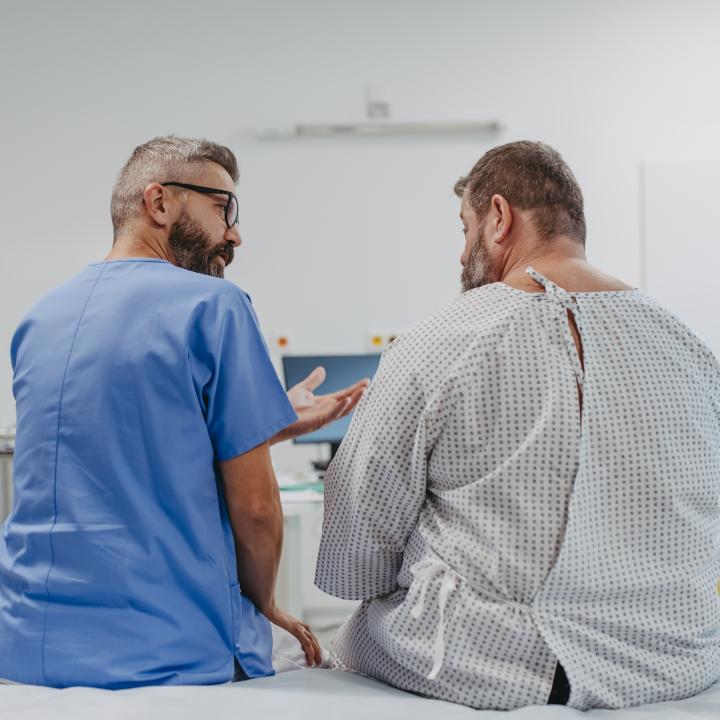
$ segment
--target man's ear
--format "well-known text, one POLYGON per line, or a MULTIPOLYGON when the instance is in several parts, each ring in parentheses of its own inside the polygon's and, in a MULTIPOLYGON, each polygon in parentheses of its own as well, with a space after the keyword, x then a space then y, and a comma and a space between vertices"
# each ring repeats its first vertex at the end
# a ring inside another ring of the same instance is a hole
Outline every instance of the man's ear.
POLYGON ((497 243, 503 243, 509 235, 513 220, 512 210, 507 200, 502 195, 496 194, 491 197, 490 206, 491 230, 490 239, 497 243))
POLYGON ((161 227, 166 227, 171 223, 172 219, 171 215, 173 198, 167 188, 158 183, 151 183, 144 188, 143 199, 145 210, 149 218, 157 225, 161 227))

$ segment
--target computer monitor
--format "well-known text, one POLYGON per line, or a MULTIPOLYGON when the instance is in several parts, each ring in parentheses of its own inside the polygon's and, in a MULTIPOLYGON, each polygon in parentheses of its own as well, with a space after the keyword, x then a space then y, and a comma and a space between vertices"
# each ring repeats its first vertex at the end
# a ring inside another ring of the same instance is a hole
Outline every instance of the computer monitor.
MULTIPOLYGON (((318 394, 327 394, 347 387, 364 378, 372 378, 377 370, 381 355, 377 353, 371 354, 339 355, 316 355, 312 356, 288 355, 282 357, 282 361, 286 387, 290 388, 303 380, 318 366, 324 367, 326 372, 326 381, 314 391, 318 394)), ((322 443, 330 443, 332 459, 350 425, 352 414, 333 422, 321 429, 295 439, 294 442, 299 444, 322 443)))

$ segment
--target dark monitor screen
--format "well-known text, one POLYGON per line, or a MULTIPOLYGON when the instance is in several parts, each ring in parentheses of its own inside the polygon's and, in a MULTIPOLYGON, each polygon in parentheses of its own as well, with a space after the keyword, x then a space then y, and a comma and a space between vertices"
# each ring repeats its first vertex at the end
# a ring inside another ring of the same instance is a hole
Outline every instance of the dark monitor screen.
MULTIPOLYGON (((285 356, 282 359, 285 382, 288 389, 305 379, 316 367, 321 366, 326 369, 326 380, 315 390, 315 394, 327 394, 347 387, 364 378, 372 378, 377 370, 381 354, 358 354, 357 355, 285 356)), ((332 423, 316 431, 295 439, 295 443, 324 443, 339 444, 348 430, 352 414, 332 423)))

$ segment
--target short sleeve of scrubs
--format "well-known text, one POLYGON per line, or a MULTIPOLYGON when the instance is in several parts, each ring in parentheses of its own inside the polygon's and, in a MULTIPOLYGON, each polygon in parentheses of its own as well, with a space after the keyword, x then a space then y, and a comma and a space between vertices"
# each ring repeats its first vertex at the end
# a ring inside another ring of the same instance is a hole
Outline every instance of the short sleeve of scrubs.
POLYGON ((208 430, 217 461, 225 461, 242 454, 261 444, 297 419, 283 387, 280 382, 259 329, 258 321, 248 296, 237 288, 230 288, 217 297, 216 302, 205 304, 197 320, 201 325, 190 348, 200 380, 195 380, 204 408, 208 430))

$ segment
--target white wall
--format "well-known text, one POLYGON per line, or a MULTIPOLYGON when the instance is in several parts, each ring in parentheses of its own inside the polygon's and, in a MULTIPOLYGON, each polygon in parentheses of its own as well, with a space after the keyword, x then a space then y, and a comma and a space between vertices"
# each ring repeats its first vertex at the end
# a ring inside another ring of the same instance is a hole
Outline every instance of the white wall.
POLYGON ((266 333, 293 332, 295 351, 361 350, 368 328, 406 328, 457 294, 461 238, 451 186, 490 145, 521 138, 541 139, 558 147, 574 170, 586 194, 589 259, 634 284, 640 283, 640 162, 647 159, 720 157, 720 95, 716 89, 720 60, 720 3, 701 0, 640 2, 418 0, 190 1, 121 2, 0 2, 0 249, 0 352, 0 425, 14 420, 8 349, 13 329, 24 312, 40 294, 107 252, 111 241, 108 206, 114 176, 135 145, 159 133, 202 135, 230 144, 241 160, 241 229, 245 242, 227 276, 251 292, 266 333), (362 119, 366 84, 381 87, 397 119, 499 119, 506 129, 494 138, 321 140, 273 144, 254 141, 248 129, 306 121, 362 119))
POLYGON ((720 305, 720 286, 718 280, 718 269, 720 265, 720 225, 703 212, 684 212, 684 208, 717 208, 720 189, 720 162, 652 163, 644 166, 644 186, 645 232, 646 239, 645 260, 647 292, 668 307, 703 339, 716 356, 720 358, 720 325, 718 321, 718 309, 720 305))

